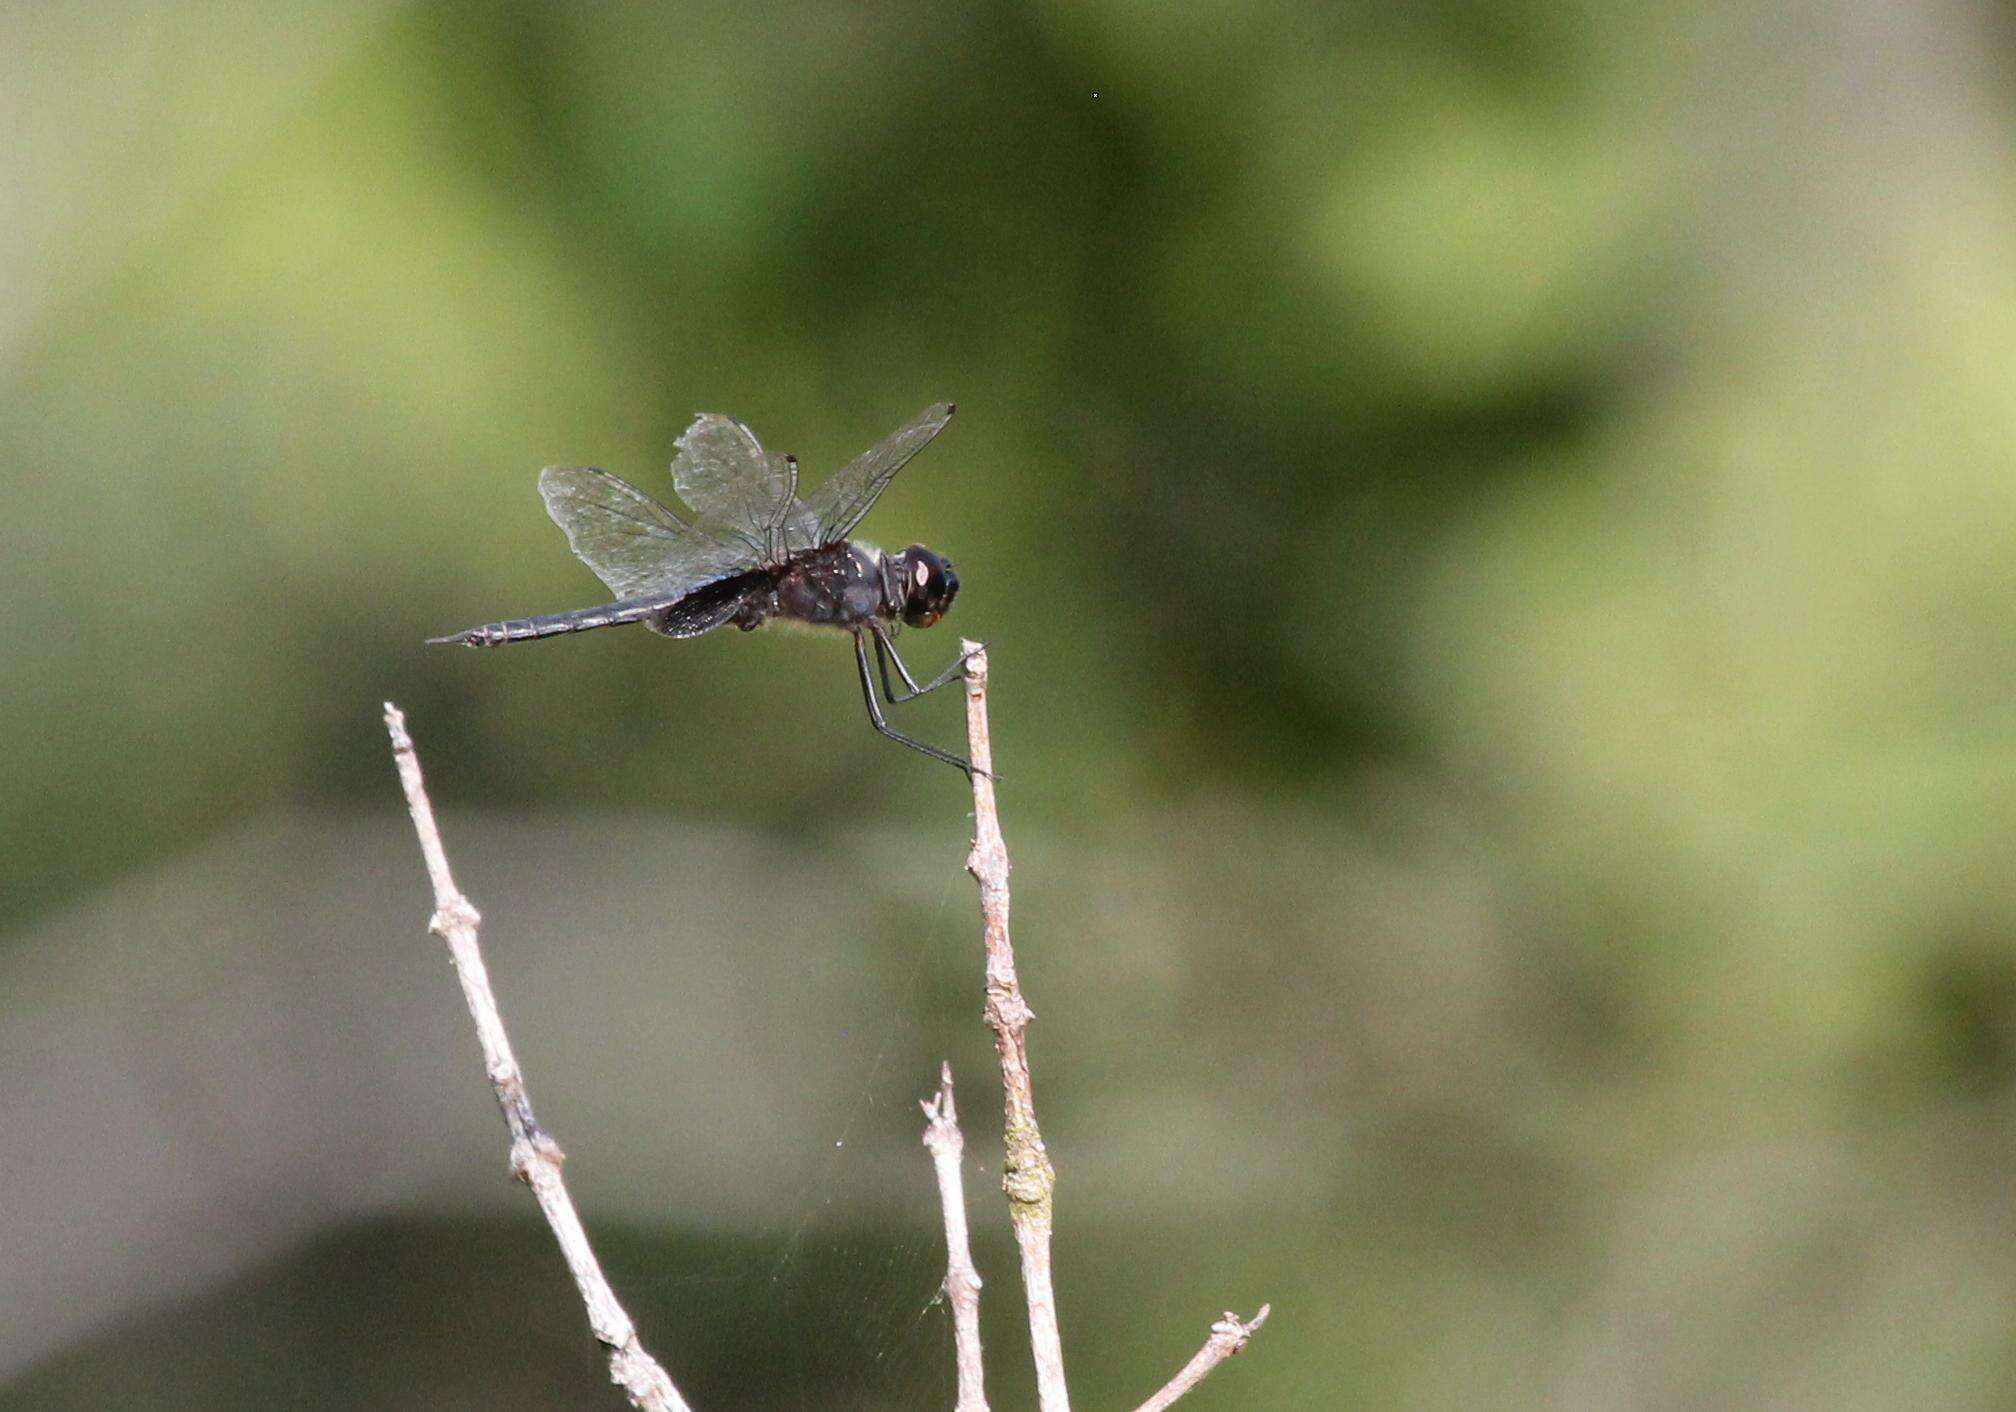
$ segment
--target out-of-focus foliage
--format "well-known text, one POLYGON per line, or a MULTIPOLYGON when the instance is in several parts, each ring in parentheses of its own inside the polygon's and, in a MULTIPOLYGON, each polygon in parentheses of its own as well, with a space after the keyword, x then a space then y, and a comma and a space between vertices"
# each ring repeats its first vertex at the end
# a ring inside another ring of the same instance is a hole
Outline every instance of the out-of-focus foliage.
MULTIPOLYGON (((817 851, 959 833, 956 782, 869 735, 843 643, 732 634, 679 645, 623 630, 483 654, 422 647, 429 633, 598 600, 534 494, 541 464, 597 463, 661 492, 674 439, 695 410, 732 411, 819 476, 934 399, 962 409, 864 528, 950 554, 965 586, 946 630, 904 639, 918 666, 986 637, 1025 927, 1057 949, 1031 977, 1061 1128, 1112 1139, 1171 1216, 1145 1301, 1122 1225, 1081 1233, 1105 1272, 1077 1269, 1080 1324, 1113 1354, 1110 1403, 1186 1351, 1154 1337, 1230 1302, 1276 1301, 1276 1323, 1196 1406, 2004 1406, 2016 1391, 2007 1203, 2016 1063, 2016 705, 2016 182, 2008 14, 1992 6, 1196 3, 242 7, 140 4, 12 12, 0 77, 0 684, 0 915, 18 953, 94 894, 282 807, 326 812, 388 801, 378 701, 409 709, 441 798, 500 811, 625 811, 817 851)), ((955 739, 949 703, 907 708, 919 733, 955 739)))

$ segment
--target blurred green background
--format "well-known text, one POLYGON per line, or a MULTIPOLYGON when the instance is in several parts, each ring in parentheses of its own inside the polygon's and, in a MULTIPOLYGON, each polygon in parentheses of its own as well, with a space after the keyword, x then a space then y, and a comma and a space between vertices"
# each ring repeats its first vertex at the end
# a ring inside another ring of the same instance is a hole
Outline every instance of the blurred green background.
MULTIPOLYGON (((674 439, 695 410, 731 411, 819 478, 934 399, 962 410, 863 528, 952 556, 965 586, 945 629, 904 640, 920 669, 985 638, 1041 1113, 1059 1171, 1057 1271, 1073 1390, 1084 1407, 1134 1406, 1191 1353, 1220 1309, 1275 1304, 1266 1332, 1186 1407, 1991 1408, 2016 1404, 2016 704, 2016 91, 2006 5, 1609 6, 1434 0, 1413 4, 244 5, 8 6, 0 55, 0 724, 1 1126, 0 1407, 615 1407, 564 1272, 514 1184, 394 786, 378 704, 406 708, 538 1102, 645 1339, 701 1409, 949 1406, 935 1202, 914 1105, 947 1054, 960 1072, 995 1406, 1030 1406, 1018 1285, 1005 1227, 961 781, 868 732, 844 643, 761 634, 672 644, 632 629, 480 654, 422 647, 430 633, 601 601, 535 496, 541 464, 597 463, 663 494, 674 439)), ((905 727, 952 744, 957 705, 934 697, 905 727)))

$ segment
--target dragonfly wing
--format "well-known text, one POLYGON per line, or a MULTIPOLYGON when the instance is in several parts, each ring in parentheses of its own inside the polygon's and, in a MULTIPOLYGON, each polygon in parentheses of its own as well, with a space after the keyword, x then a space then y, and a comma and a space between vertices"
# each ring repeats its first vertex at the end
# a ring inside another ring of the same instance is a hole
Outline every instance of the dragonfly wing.
POLYGON ((796 466, 794 458, 766 452, 748 426, 733 418, 713 412, 699 415, 680 438, 670 473, 681 498, 696 512, 745 544, 763 563, 775 562, 782 558, 777 532, 795 498, 796 466))
MULTIPOLYGON (((936 403, 840 470, 807 499, 814 545, 830 544, 845 538, 866 514, 895 475, 944 428, 956 410, 952 403, 936 403)), ((792 547, 811 547, 794 543, 792 547)))
POLYGON ((647 626, 653 631, 675 638, 698 637, 730 621, 752 595, 766 591, 770 581, 768 573, 752 571, 709 584, 662 608, 645 619, 647 626))
POLYGON ((740 537, 690 525, 662 503, 606 471, 585 467, 549 467, 540 473, 540 491, 550 517, 567 535, 571 549, 621 600, 647 596, 677 598, 701 586, 759 566, 758 557, 740 537))
POLYGON ((786 554, 820 546, 821 541, 818 513, 804 500, 794 496, 786 506, 778 528, 778 536, 786 554))

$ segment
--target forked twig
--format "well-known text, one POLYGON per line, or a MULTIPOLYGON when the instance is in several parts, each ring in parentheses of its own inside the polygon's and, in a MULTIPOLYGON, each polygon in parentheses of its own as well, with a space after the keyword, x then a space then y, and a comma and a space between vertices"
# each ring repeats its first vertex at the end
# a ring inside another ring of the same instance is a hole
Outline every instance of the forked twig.
POLYGON ((554 1234, 584 1302, 593 1334, 606 1350, 612 1380, 623 1388, 633 1406, 649 1412, 691 1412, 663 1369, 642 1347, 633 1323, 616 1298, 600 1268, 561 1176, 562 1150, 538 1124, 490 986, 478 943, 479 913, 455 885, 402 712, 386 702, 385 719, 399 775, 433 887, 436 908, 429 928, 447 942, 481 1045, 486 1070, 511 1136, 510 1171, 531 1188, 554 1234))
MULTIPOLYGON (((1006 1126, 1003 1184, 1020 1250, 1041 1412, 1069 1412, 1050 1259, 1055 1174, 1037 1126, 1025 1032, 1034 1015, 1021 995, 1009 929, 1009 863, 999 824, 986 700, 988 661, 982 644, 963 641, 967 724, 974 807, 974 839, 966 866, 980 888, 986 968, 986 1021, 994 1033, 1003 1076, 1006 1126)), ((1228 1312, 1213 1327, 1204 1347, 1138 1412, 1163 1412, 1226 1359, 1242 1350, 1272 1312, 1264 1305, 1250 1322, 1228 1312)), ((961 1412, 965 1409, 965 1346, 961 1344, 961 1412)), ((977 1389, 979 1347, 976 1327, 972 1345, 977 1389)), ((949 1068, 942 1093, 950 1105, 949 1068)))
MULTIPOLYGON (((511 1136, 510 1171, 530 1186, 557 1240, 584 1302, 592 1331, 607 1353, 612 1380, 645 1412, 691 1412, 661 1366, 647 1353, 602 1272, 560 1174, 564 1153, 536 1120, 477 945, 480 915, 455 886, 403 713, 387 702, 384 722, 436 898, 430 929, 446 941, 477 1030, 488 1076, 511 1136)), ((999 826, 986 706, 987 662, 983 648, 967 641, 966 698, 976 832, 966 865, 980 889, 986 964, 986 1020, 994 1034, 1004 1082, 1005 1152, 1003 1183, 1021 1256, 1041 1412, 1068 1412, 1050 1252, 1055 1178, 1035 1117, 1025 1032, 1034 1015, 1021 995, 1009 930, 1008 859, 999 826)), ((986 1412, 978 1315, 980 1280, 971 1258, 960 1170, 963 1138, 957 1125, 950 1069, 945 1065, 937 1095, 921 1104, 927 1119, 924 1141, 937 1172, 949 1248, 945 1289, 954 1314, 959 1390, 956 1412, 986 1412)), ((1228 1313, 1214 1325, 1204 1347, 1137 1412, 1164 1412, 1226 1359, 1241 1351, 1271 1313, 1264 1305, 1250 1322, 1228 1313)))
POLYGON ((922 1142, 932 1155, 943 1208, 948 1260, 944 1289, 953 1314, 958 1390, 955 1412, 989 1412, 983 1388, 983 1363, 979 1324, 979 1296, 982 1283, 971 1255, 960 1165, 965 1143, 957 1122, 951 1068, 944 1062, 937 1094, 919 1104, 928 1119, 922 1142))
POLYGON ((994 1032, 1004 1085, 1005 1141, 1003 1184, 1020 1253, 1041 1412, 1069 1412, 1051 1264, 1051 1240, 1055 1175, 1037 1126, 1025 1036, 1033 1014, 1020 992, 1009 928, 1009 862, 999 826, 986 702, 988 663, 983 644, 963 640, 967 726, 974 807, 974 837, 966 867, 979 885, 985 954, 985 1019, 994 1032))

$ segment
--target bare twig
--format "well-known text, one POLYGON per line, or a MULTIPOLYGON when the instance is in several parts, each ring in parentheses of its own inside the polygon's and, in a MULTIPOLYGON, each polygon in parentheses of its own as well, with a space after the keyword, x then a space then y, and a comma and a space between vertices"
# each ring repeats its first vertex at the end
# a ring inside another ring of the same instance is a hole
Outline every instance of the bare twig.
MULTIPOLYGON (((980 887, 986 965, 986 1019, 995 1036, 1004 1081, 1006 1128, 1003 1184, 1021 1254, 1041 1412, 1068 1412, 1050 1255, 1055 1175, 1037 1125, 1025 1035, 1033 1014, 1020 993, 1009 929, 1009 863, 999 825, 986 701, 988 662, 982 645, 965 640, 967 723, 976 830, 966 866, 980 887)), ((1265 1304, 1249 1323, 1228 1312, 1214 1325, 1202 1350, 1138 1411, 1163 1412, 1227 1358, 1240 1351, 1270 1315, 1265 1304)), ((948 1067, 942 1094, 949 1110, 950 1078, 948 1067)), ((977 1388, 978 1341, 976 1331, 973 1347, 977 1388)), ((962 1410, 965 1383, 962 1360, 962 1410)))
POLYGON ((624 1389, 633 1405, 648 1412, 691 1412, 665 1372, 640 1344, 634 1324, 618 1302, 593 1253, 561 1176, 562 1150, 537 1123, 490 985, 478 944, 479 913, 455 886, 403 713, 386 702, 385 719, 400 777, 434 890, 436 907, 429 929, 446 940, 478 1033, 487 1072, 511 1136, 510 1171, 531 1188, 555 1235, 584 1302, 594 1336, 606 1348, 612 1380, 624 1389))
POLYGON ((1009 929, 1009 863, 999 826, 986 702, 988 664, 983 645, 965 640, 965 689, 975 828, 967 869, 979 884, 985 953, 985 1019, 994 1032, 1004 1082, 1005 1124, 1004 1187, 1020 1252, 1041 1412, 1069 1412, 1051 1266, 1051 1240, 1055 1178, 1035 1116, 1025 1033, 1033 1014, 1020 993, 1009 929))
POLYGON ((1251 1320, 1243 1322, 1229 1310, 1212 1326, 1210 1335, 1203 1347, 1165 1386, 1138 1408, 1136 1412, 1162 1412, 1193 1388, 1221 1363, 1244 1349, 1249 1339, 1266 1322, 1272 1307, 1264 1304, 1251 1320))
POLYGON ((958 1384, 956 1412, 988 1412, 983 1385, 983 1365, 979 1323, 979 1295, 982 1284, 971 1255, 960 1167, 965 1141, 957 1123, 951 1068, 944 1062, 937 1095, 919 1103, 928 1120, 922 1142, 932 1155, 940 1192, 947 1241, 948 1265, 944 1288, 953 1313, 958 1384))

